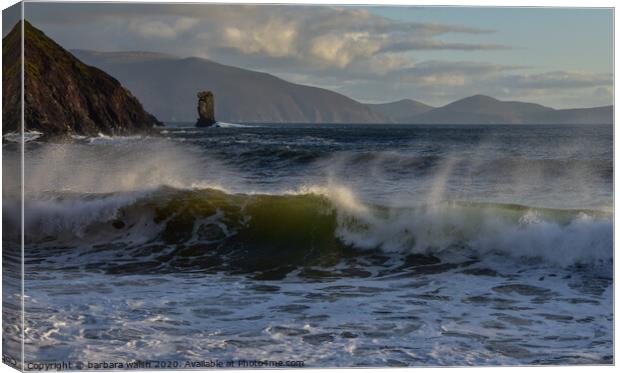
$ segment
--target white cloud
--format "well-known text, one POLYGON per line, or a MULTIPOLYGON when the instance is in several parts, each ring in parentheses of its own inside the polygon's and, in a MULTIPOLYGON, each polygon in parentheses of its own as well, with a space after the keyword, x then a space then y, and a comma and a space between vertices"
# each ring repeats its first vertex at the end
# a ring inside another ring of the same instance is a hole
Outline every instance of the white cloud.
MULTIPOLYGON (((251 54, 263 53, 272 57, 282 57, 294 55, 296 51, 296 44, 298 35, 298 31, 293 23, 289 22, 272 21, 254 28, 242 28, 239 26, 224 26, 221 34, 223 37, 220 43, 221 46, 238 49, 244 53, 251 54)), ((207 36, 206 39, 213 39, 207 36)))
POLYGON ((210 55, 217 56, 217 50, 267 58, 289 58, 301 66, 314 69, 347 68, 353 63, 372 63, 376 66, 379 61, 395 61, 394 57, 384 58, 378 56, 385 54, 400 54, 417 50, 491 50, 507 47, 480 43, 456 43, 440 40, 441 35, 452 33, 476 35, 488 33, 493 31, 458 25, 397 21, 374 14, 367 9, 347 7, 274 5, 167 4, 105 4, 66 4, 51 6, 33 3, 30 7, 32 15, 40 11, 40 18, 55 25, 62 24, 69 26, 83 27, 86 22, 118 25, 119 33, 124 26, 127 38, 135 38, 138 45, 141 40, 165 42, 170 49, 183 50, 182 55, 194 54, 189 49, 208 49, 210 55))
POLYGON ((369 58, 379 51, 381 41, 376 38, 371 38, 368 32, 349 32, 341 34, 325 34, 311 40, 310 54, 324 63, 330 64, 340 68, 344 68, 348 66, 353 59, 362 58, 369 58))
POLYGON ((175 39, 182 33, 191 29, 200 22, 196 19, 184 17, 181 17, 176 19, 170 23, 158 20, 142 19, 133 19, 128 21, 128 30, 137 34, 145 38, 175 39))
POLYGON ((527 89, 531 90, 544 89, 544 90, 553 89, 588 88, 598 86, 610 86, 613 80, 612 74, 598 74, 585 72, 565 71, 553 71, 544 73, 532 74, 511 75, 503 78, 503 84, 518 89, 527 89))

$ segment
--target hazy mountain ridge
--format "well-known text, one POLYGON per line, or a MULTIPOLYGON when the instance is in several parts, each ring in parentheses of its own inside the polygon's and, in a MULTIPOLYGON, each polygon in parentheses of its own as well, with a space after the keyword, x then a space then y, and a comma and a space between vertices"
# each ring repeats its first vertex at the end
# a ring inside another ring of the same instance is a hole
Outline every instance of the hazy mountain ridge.
POLYGON ((141 52, 139 62, 129 56, 129 52, 97 52, 81 50, 74 50, 75 54, 85 61, 101 68, 119 79, 140 98, 146 108, 165 121, 194 121, 196 117, 196 91, 211 90, 215 96, 216 120, 231 122, 349 123, 380 123, 391 122, 385 116, 375 112, 365 105, 338 93, 324 89, 291 83, 272 75, 220 64, 206 59, 192 57, 188 58, 166 57, 158 54, 152 58, 143 58, 148 55, 141 52))
POLYGON ((614 109, 612 105, 606 106, 588 108, 564 109, 539 113, 533 116, 531 120, 535 123, 540 124, 555 124, 559 123, 568 124, 612 124, 614 109))
MULTIPOLYGON (((514 101, 502 101, 489 96, 481 95, 474 95, 448 104, 440 107, 428 109, 420 113, 414 108, 408 113, 399 110, 399 116, 390 116, 398 123, 421 124, 609 124, 613 123, 613 106, 606 106, 590 108, 564 109, 557 110, 553 108, 533 103, 514 101), (407 118, 401 121, 397 118, 407 118)), ((394 103, 383 104, 383 108, 393 107, 402 100, 394 103)), ((413 102, 431 108, 427 105, 413 101, 413 102)), ((387 110, 383 113, 389 114, 387 110)), ((401 104, 399 108, 404 108, 401 104)))
POLYGON ((181 58, 153 52, 102 52, 75 50, 75 54, 83 60, 101 68, 117 78, 141 99, 146 109, 166 121, 192 121, 196 120, 194 92, 207 89, 215 93, 216 119, 229 122, 348 123, 472 124, 574 124, 613 123, 612 107, 555 110, 539 104, 515 101, 503 101, 484 95, 475 95, 438 107, 407 99, 380 104, 364 104, 330 90, 292 83, 269 74, 221 64, 205 59, 193 57, 181 58))
POLYGON ((409 99, 404 99, 398 101, 379 104, 366 104, 374 111, 380 113, 391 119, 394 123, 407 123, 413 120, 418 115, 434 109, 434 107, 425 104, 421 102, 409 99))
POLYGON ((428 111, 414 117, 414 123, 437 124, 516 124, 527 123, 530 115, 534 113, 539 113, 549 111, 554 109, 537 104, 512 101, 501 101, 489 96, 481 95, 474 95, 428 111))

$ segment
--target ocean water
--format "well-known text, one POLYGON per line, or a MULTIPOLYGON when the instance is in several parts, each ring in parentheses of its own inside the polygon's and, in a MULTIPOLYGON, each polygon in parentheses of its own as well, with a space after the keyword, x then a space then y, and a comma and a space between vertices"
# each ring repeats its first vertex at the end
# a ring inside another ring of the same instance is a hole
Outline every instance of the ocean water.
MULTIPOLYGON (((165 362, 165 367, 187 368, 204 361, 278 361, 310 367, 582 364, 613 364, 613 128, 609 126, 476 126, 284 125, 239 126, 199 129, 187 124, 170 124, 159 137, 76 137, 73 141, 44 143, 32 135, 25 149, 25 361, 83 363, 124 363, 147 360, 165 362)), ((17 183, 13 174, 18 157, 17 146, 6 139, 3 144, 4 166, 4 354, 19 356, 19 252, 17 183)))

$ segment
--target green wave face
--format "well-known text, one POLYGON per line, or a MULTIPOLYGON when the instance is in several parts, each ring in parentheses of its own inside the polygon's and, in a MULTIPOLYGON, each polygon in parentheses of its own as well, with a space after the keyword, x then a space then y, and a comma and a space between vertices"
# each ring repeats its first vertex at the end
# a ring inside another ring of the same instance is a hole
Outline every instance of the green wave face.
POLYGON ((347 258, 358 258, 376 255, 400 256, 415 255, 440 255, 447 250, 469 250, 479 257, 493 252, 520 257, 538 257, 564 265, 579 262, 610 260, 612 243, 611 214, 601 211, 543 209, 519 205, 454 201, 413 207, 393 207, 364 204, 342 189, 330 190, 326 188, 300 194, 263 195, 247 194, 231 194, 215 189, 191 189, 162 188, 144 194, 133 196, 116 193, 102 195, 67 194, 49 196, 27 206, 28 225, 27 229, 28 245, 35 247, 60 247, 94 253, 89 260, 99 263, 109 260, 117 265, 109 270, 119 270, 117 257, 146 268, 193 269, 217 268, 240 272, 271 271, 287 273, 296 268, 314 266, 332 266, 347 258))
MULTIPOLYGON (((154 221, 164 226, 157 238, 164 243, 181 247, 177 255, 186 256, 200 256, 208 252, 229 256, 231 266, 244 268, 246 270, 262 270, 280 266, 315 265, 327 265, 336 263, 346 249, 336 236, 337 220, 335 207, 325 197, 314 195, 271 196, 267 195, 232 195, 216 190, 209 189, 196 191, 180 191, 146 200, 145 205, 154 210, 154 221)), ((142 208, 138 205, 125 209, 124 214, 131 215, 134 208, 142 208)))

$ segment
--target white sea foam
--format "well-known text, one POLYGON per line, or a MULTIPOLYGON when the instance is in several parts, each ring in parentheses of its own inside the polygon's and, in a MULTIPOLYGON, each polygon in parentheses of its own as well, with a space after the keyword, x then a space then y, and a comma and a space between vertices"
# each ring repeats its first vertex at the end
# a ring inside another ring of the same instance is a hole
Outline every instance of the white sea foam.
POLYGON ((139 135, 127 136, 110 136, 100 133, 97 135, 99 136, 87 138, 89 143, 94 144, 107 144, 112 145, 143 140, 149 137, 139 135))
POLYGON ((223 128, 246 128, 257 127, 254 125, 248 125, 233 123, 222 122, 218 121, 215 125, 223 128))
POLYGON ((3 136, 4 139, 11 142, 15 142, 18 143, 22 141, 27 142, 33 141, 39 138, 43 135, 43 133, 38 131, 24 131, 23 136, 23 138, 21 133, 17 132, 8 133, 4 135, 3 136))
POLYGON ((415 208, 398 208, 378 209, 361 202, 350 189, 339 185, 329 185, 325 187, 301 188, 300 193, 310 192, 323 195, 330 199, 337 208, 339 223, 337 234, 344 242, 355 247, 369 249, 380 248, 388 252, 438 253, 459 245, 473 248, 480 256, 494 251, 518 257, 539 257, 562 266, 577 263, 597 263, 611 260, 613 252, 613 224, 610 213, 600 212, 601 216, 590 216, 587 212, 548 210, 541 216, 540 209, 497 204, 477 204, 473 205, 444 202, 436 202, 415 208))

